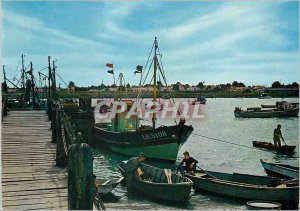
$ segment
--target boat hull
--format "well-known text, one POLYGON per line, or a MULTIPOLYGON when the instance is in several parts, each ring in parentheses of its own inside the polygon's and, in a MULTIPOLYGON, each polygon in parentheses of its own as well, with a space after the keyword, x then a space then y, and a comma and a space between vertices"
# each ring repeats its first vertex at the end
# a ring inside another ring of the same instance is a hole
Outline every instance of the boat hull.
POLYGON ((242 118, 264 118, 279 117, 277 118, 286 117, 297 117, 299 112, 299 107, 295 108, 294 108, 286 110, 274 110, 274 109, 263 111, 265 110, 257 111, 234 111, 234 113, 235 117, 242 118))
MULTIPOLYGON (((299 186, 293 187, 284 187, 280 188, 272 187, 267 187, 266 185, 252 184, 235 180, 231 181, 224 179, 220 179, 199 177, 187 174, 186 176, 192 180, 194 188, 213 193, 223 195, 229 197, 238 198, 248 200, 263 200, 274 201, 287 202, 287 201, 291 202, 295 202, 299 201, 299 186)), ((261 177, 262 181, 265 178, 266 181, 267 177, 261 177)), ((253 176, 258 178, 260 176, 253 176)))
POLYGON ((96 179, 96 182, 100 187, 98 191, 99 194, 102 195, 106 195, 108 194, 115 188, 123 181, 124 177, 121 177, 117 179, 112 179, 107 181, 107 180, 96 179), (103 184, 104 183, 106 184, 103 184))
POLYGON ((135 156, 141 153, 142 151, 146 156, 146 157, 154 159, 169 160, 171 161, 176 160, 177 156, 180 146, 178 143, 167 143, 169 144, 164 144, 151 146, 139 147, 126 147, 120 146, 122 147, 115 146, 111 146, 110 149, 114 152, 131 156, 135 156))
POLYGON ((179 125, 173 126, 165 126, 154 129, 137 131, 131 132, 111 132, 101 128, 96 127, 94 128, 95 136, 95 145, 97 146, 106 147, 115 152, 130 156, 136 156, 142 152, 144 153, 147 158, 163 160, 174 162, 176 161, 177 155, 180 148, 187 140, 193 130, 193 126, 179 125))
MULTIPOLYGON (((191 190, 193 185, 191 180, 185 177, 183 177, 177 174, 172 173, 171 178, 172 184, 167 183, 166 175, 163 170, 143 163, 139 165, 142 171, 144 179, 136 178, 131 182, 133 188, 140 193, 156 199, 169 201, 176 202, 185 202, 189 200, 191 196, 191 190)), ((126 178, 125 168, 125 164, 123 161, 118 167, 123 176, 126 178)))
POLYGON ((261 158, 261 163, 266 172, 269 176, 273 176, 278 177, 284 179, 290 179, 299 178, 299 168, 297 167, 287 165, 276 163, 272 163, 264 161, 261 158))
POLYGON ((252 142, 254 147, 267 149, 268 150, 274 151, 281 154, 284 154, 288 155, 293 154, 296 147, 297 146, 291 145, 284 145, 280 147, 278 147, 273 144, 269 142, 262 142, 258 141, 254 141, 252 142))

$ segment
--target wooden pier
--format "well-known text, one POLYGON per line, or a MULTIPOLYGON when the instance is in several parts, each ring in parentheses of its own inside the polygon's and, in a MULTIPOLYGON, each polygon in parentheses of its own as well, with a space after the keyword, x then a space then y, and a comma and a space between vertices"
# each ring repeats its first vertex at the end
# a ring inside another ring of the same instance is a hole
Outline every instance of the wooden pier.
POLYGON ((51 142, 51 132, 50 127, 51 123, 44 111, 13 111, 9 112, 8 116, 3 119, 2 126, 2 205, 4 210, 41 210, 45 209, 68 210, 68 187, 67 168, 56 167, 56 144, 51 142))

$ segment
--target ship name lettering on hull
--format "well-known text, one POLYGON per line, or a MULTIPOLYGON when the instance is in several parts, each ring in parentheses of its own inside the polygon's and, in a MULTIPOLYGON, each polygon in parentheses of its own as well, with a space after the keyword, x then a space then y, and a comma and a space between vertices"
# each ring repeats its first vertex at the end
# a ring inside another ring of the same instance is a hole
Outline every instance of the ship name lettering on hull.
POLYGON ((158 138, 167 137, 167 135, 166 131, 160 131, 162 132, 157 132, 142 134, 142 136, 143 140, 147 140, 154 139, 158 138))

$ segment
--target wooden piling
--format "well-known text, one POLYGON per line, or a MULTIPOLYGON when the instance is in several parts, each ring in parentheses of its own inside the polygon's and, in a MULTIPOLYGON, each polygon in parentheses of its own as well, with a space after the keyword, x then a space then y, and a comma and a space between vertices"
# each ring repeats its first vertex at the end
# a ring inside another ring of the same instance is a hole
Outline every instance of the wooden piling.
POLYGON ((92 151, 88 145, 84 143, 80 144, 74 144, 69 148, 68 159, 68 210, 93 210, 94 186, 95 186, 93 176, 93 160, 92 151))

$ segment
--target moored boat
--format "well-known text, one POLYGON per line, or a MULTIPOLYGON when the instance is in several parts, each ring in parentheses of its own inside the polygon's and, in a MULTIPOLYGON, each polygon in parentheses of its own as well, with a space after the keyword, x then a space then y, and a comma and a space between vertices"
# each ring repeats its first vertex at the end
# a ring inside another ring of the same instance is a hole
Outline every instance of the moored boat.
POLYGON ((123 181, 124 177, 119 177, 121 178, 105 179, 96 179, 96 183, 98 186, 99 187, 98 192, 100 195, 104 195, 108 194, 115 188, 123 181))
POLYGON ((170 98, 169 94, 163 94, 162 97, 162 99, 170 99, 170 98))
POLYGON ((295 203, 299 202, 299 181, 283 182, 278 178, 269 177, 235 173, 231 174, 211 171, 198 171, 193 174, 185 174, 186 177, 190 178, 193 182, 193 188, 201 190, 218 194, 229 197, 238 198, 248 200, 263 200, 285 202, 291 202, 295 203))
POLYGON ((267 94, 267 93, 263 93, 257 98, 260 99, 271 99, 272 97, 267 94))
POLYGON ((293 154, 296 147, 295 145, 282 145, 281 147, 277 146, 270 142, 254 141, 252 143, 254 147, 263 148, 269 150, 274 151, 281 154, 285 154, 288 155, 293 154))
MULTIPOLYGON (((165 173, 163 169, 157 168, 153 166, 142 163, 141 162, 140 167, 143 173, 142 178, 137 177, 132 181, 132 185, 134 189, 143 194, 160 200, 164 200, 178 202, 185 202, 189 200, 191 196, 191 191, 193 184, 191 180, 178 174, 172 173, 169 177, 172 180, 168 182, 168 177, 165 173)), ((122 161, 118 166, 119 170, 126 179, 126 174, 125 170, 126 162, 122 161)))
POLYGON ((248 108, 244 110, 238 107, 235 108, 234 113, 235 117, 244 118, 261 118, 280 117, 297 117, 299 112, 299 105, 297 105, 293 103, 289 103, 285 101, 281 101, 283 102, 276 102, 276 104, 274 108, 270 109, 263 109, 260 107, 256 107, 248 108))
POLYGON ((285 164, 268 162, 261 159, 260 160, 260 161, 265 171, 269 176, 273 176, 278 177, 284 179, 290 179, 299 178, 299 167, 289 165, 285 164))
MULTIPOLYGON (((180 120, 177 125, 165 126, 161 126, 157 127, 157 111, 153 110, 151 121, 153 126, 147 125, 140 125, 140 117, 135 106, 143 104, 138 99, 134 100, 115 99, 115 103, 121 103, 126 104, 127 109, 122 112, 117 112, 111 119, 109 123, 96 123, 94 129, 95 138, 94 145, 98 145, 102 147, 106 147, 115 152, 130 156, 136 156, 142 152, 149 158, 175 162, 177 157, 178 152, 181 146, 187 141, 193 130, 192 125, 185 125, 185 119, 180 115, 180 120), (130 108, 135 108, 134 112, 131 112, 130 108)), ((156 88, 158 73, 163 74, 161 61, 158 60, 158 43, 156 37, 153 46, 154 52, 151 51, 150 55, 153 55, 154 72, 152 80, 153 82, 153 96, 152 103, 155 108, 159 103, 156 97, 156 88)), ((143 67, 138 65, 137 69, 140 74, 143 67)), ((149 70, 150 72, 151 65, 150 64, 149 70)), ((160 106, 161 110, 164 107, 160 106)), ((102 107, 99 107, 100 112, 102 107)))
POLYGON ((196 100, 195 99, 192 103, 192 105, 198 104, 196 103, 202 104, 206 104, 207 99, 206 98, 205 96, 201 95, 199 95, 196 100))

